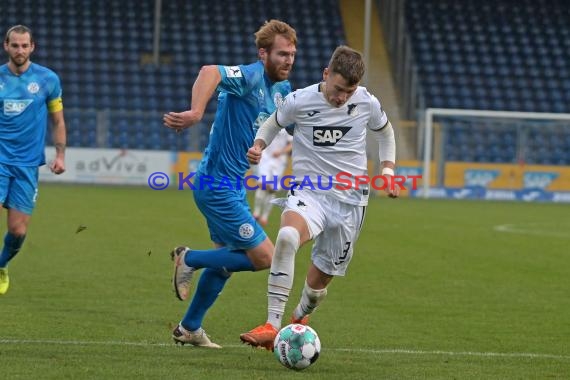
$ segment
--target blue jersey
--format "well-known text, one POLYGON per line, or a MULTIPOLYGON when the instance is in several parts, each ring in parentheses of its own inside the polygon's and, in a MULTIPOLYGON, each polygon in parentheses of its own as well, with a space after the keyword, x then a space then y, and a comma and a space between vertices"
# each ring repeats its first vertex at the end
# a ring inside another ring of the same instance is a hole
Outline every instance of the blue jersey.
POLYGON ((27 71, 18 76, 12 73, 6 63, 0 67, 0 163, 18 166, 39 166, 45 164, 45 139, 48 123, 47 118, 48 112, 56 112, 62 110, 61 92, 62 92, 59 78, 54 72, 47 68, 32 62, 27 71))
POLYGON ((220 93, 218 97, 218 104, 214 122, 210 134, 210 139, 198 171, 202 175, 208 175, 214 177, 217 182, 225 177, 234 181, 238 178, 243 178, 250 166, 245 155, 253 143, 257 130, 283 100, 286 95, 291 92, 291 85, 287 80, 279 82, 272 82, 265 73, 263 62, 259 61, 254 64, 234 66, 218 66, 222 79, 217 88, 220 93))

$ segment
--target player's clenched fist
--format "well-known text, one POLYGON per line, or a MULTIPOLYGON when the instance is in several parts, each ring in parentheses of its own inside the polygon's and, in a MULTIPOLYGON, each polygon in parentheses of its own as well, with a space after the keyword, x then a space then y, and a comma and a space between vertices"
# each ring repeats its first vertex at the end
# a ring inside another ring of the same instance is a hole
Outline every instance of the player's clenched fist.
POLYGON ((250 163, 255 165, 259 164, 261 158, 262 150, 261 146, 255 144, 248 150, 247 154, 247 158, 250 163))

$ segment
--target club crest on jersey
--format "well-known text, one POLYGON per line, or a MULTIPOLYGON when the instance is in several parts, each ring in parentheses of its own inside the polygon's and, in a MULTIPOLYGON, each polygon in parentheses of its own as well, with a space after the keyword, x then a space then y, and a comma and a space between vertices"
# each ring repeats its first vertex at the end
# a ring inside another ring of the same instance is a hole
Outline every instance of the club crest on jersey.
POLYGON ((264 112, 260 112, 257 117, 255 121, 254 120, 253 129, 254 133, 257 133, 257 131, 264 122, 268 119, 270 115, 264 112))
POLYGON ((355 104, 348 104, 348 109, 347 114, 353 116, 357 116, 359 112, 358 113, 357 105, 355 104))
POLYGON ((333 146, 337 144, 352 127, 313 127, 313 146, 333 146))
POLYGON ((34 94, 38 92, 40 87, 39 88, 39 84, 35 82, 32 82, 28 84, 27 89, 31 94, 34 94))
POLYGON ((274 103, 277 108, 281 108, 282 104, 283 106, 284 100, 283 96, 280 92, 276 92, 274 95, 274 103))

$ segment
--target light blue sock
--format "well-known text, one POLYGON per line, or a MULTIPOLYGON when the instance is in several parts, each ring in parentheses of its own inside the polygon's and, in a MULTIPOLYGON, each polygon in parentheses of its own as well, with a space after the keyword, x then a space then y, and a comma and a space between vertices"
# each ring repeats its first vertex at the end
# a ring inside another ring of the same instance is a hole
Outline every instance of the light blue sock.
POLYGON ((190 331, 194 331, 200 328, 207 312, 214 303, 232 274, 227 272, 208 268, 206 268, 203 272, 198 282, 196 290, 191 303, 181 323, 184 328, 190 331))
POLYGON ((20 250, 22 246, 25 239, 26 235, 15 235, 7 232, 4 239, 4 246, 0 255, 0 268, 6 267, 9 261, 13 259, 20 250))
POLYGON ((256 270, 244 250, 230 250, 224 246, 222 248, 206 250, 192 250, 185 255, 185 262, 187 265, 198 269, 203 268, 210 268, 218 270, 231 272, 250 271, 256 270))

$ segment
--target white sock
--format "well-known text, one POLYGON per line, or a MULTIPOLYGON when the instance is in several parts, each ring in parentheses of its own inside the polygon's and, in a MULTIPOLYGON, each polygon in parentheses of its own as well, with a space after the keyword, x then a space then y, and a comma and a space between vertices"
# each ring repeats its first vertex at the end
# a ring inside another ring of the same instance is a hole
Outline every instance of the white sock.
POLYGON ((267 194, 264 200, 263 211, 261 217, 261 219, 268 220, 273 204, 270 202, 275 199, 275 193, 271 192, 267 192, 267 194))
POLYGON ((266 191, 263 190, 258 188, 255 193, 254 204, 254 211, 253 213, 254 217, 259 217, 261 213, 264 206, 266 195, 266 191))
POLYGON ((299 303, 296 307, 294 311, 294 316, 296 319, 300 319, 307 315, 311 314, 318 306, 321 302, 326 296, 327 292, 327 288, 317 290, 310 288, 305 280, 305 284, 302 292, 301 299, 299 303))
POLYGON ((292 227, 288 226, 280 228, 275 246, 275 251, 270 270, 268 282, 268 317, 267 322, 271 323, 278 331, 281 327, 282 319, 291 289, 293 285, 294 273, 295 255, 299 247, 300 241, 300 236, 298 230, 292 227))

